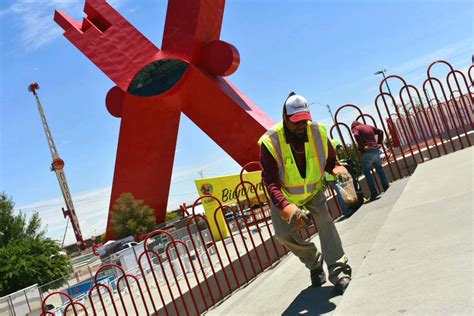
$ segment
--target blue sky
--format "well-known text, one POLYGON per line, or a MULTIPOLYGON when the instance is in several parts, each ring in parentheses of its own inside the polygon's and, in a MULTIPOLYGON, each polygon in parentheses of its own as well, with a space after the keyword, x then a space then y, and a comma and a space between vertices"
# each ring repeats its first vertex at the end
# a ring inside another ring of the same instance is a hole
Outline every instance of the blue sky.
MULTIPOLYGON (((221 39, 231 43, 239 49, 241 60, 239 69, 228 79, 276 122, 281 118, 281 105, 289 91, 294 90, 311 101, 314 120, 331 123, 325 104, 329 104, 333 110, 346 103, 357 104, 371 113, 380 78, 373 75, 375 71, 385 68, 388 74, 403 75, 410 83, 419 84, 424 78, 427 66, 436 59, 445 59, 463 71, 470 65, 473 51, 473 1, 355 1, 229 0, 226 5, 221 39)), ((39 212, 51 238, 61 238, 66 224, 60 210, 64 205, 54 173, 48 171, 51 159, 33 96, 27 90, 27 85, 36 80, 40 85, 39 94, 60 155, 66 163, 65 169, 84 237, 101 233, 105 230, 120 121, 107 112, 104 101, 106 93, 114 84, 70 43, 62 35, 62 29, 52 21, 55 7, 64 10, 76 20, 82 17, 83 1, 49 0, 11 1, 1 0, 0 5, 0 188, 15 199, 17 209, 30 214, 34 210, 39 212)), ((175 208, 182 202, 190 203, 198 197, 193 181, 201 175, 208 177, 232 174, 240 170, 237 164, 230 158, 188 119, 182 115, 168 208, 175 208)), ((163 0, 114 0, 108 2, 160 48, 167 2, 163 0)), ((69 231, 65 242, 74 242, 74 235, 69 231)), ((354 113, 345 113, 349 121, 354 113)), ((441 67, 439 73, 447 72, 441 67)))

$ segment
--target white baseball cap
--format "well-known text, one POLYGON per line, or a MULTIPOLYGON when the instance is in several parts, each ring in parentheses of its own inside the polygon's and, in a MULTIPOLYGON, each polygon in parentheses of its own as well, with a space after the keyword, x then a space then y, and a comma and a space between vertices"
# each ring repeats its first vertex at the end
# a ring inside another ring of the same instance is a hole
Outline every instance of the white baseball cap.
POLYGON ((292 95, 285 101, 286 113, 290 121, 293 123, 299 123, 297 122, 312 120, 311 114, 310 113, 308 101, 302 96, 298 95, 292 95))

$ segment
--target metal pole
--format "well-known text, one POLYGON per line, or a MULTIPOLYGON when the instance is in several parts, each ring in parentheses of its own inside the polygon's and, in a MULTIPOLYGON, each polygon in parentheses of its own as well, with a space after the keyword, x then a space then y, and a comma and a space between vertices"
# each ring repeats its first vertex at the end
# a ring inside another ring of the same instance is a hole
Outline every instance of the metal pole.
MULTIPOLYGON (((329 105, 330 104, 325 105, 327 106, 329 112, 334 125, 336 124, 334 116, 329 105)), ((342 139, 343 138, 339 127, 337 127, 337 131, 340 139, 342 139)))
MULTIPOLYGON (((389 85, 388 86, 388 82, 389 81, 385 80, 385 83, 387 87, 389 94, 392 95, 389 85)), ((382 74, 384 78, 385 79, 386 79, 385 72, 386 71, 385 68, 382 72, 382 74)))
MULTIPOLYGON (((333 124, 335 124, 335 120, 333 114, 329 105, 330 104, 326 104, 326 106, 331 117, 333 124)), ((313 102, 312 102, 309 104, 310 106, 314 104, 317 104, 322 105, 324 104, 315 101, 313 102)))
MULTIPOLYGON (((384 81, 389 93, 389 94, 393 96, 391 92, 391 90, 388 84, 388 82, 386 79, 385 81, 386 77, 385 75, 386 69, 385 69, 378 71, 373 74, 376 75, 382 74, 383 78, 384 76, 384 81)), ((394 106, 396 110, 397 108, 398 107, 396 103, 394 103, 394 106)))
POLYGON ((335 120, 333 114, 329 105, 328 103, 327 105, 326 105, 330 114, 331 118, 333 122, 333 124, 335 124, 335 120))
POLYGON ((61 245, 61 248, 65 247, 64 246, 65 239, 68 227, 69 221, 69 217, 70 216, 66 217, 67 220, 65 229, 61 245))
POLYGON ((135 249, 132 245, 132 250, 134 254, 137 265, 139 264, 139 262, 137 254, 135 249))
POLYGON ((16 315, 15 307, 12 300, 11 301, 11 297, 9 294, 9 297, 7 301, 9 305, 10 311, 14 312, 13 313, 13 315, 16 315))
POLYGON ((30 312, 32 311, 31 308, 27 295, 25 290, 23 290, 26 301, 30 312))
MULTIPOLYGON (((380 70, 374 73, 374 75, 377 75, 382 74, 382 75, 386 80, 385 71, 386 73, 386 69, 382 69, 384 70, 380 70)), ((387 81, 385 80, 385 84, 387 88, 390 95, 392 95, 390 88, 387 81)))
POLYGON ((90 275, 90 279, 92 279, 93 276, 92 273, 90 266, 90 265, 91 264, 87 263, 88 270, 90 275))

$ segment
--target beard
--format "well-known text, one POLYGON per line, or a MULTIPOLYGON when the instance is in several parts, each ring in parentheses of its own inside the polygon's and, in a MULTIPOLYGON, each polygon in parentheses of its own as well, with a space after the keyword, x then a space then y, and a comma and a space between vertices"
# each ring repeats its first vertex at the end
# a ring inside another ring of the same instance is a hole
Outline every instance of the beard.
POLYGON ((307 133, 306 129, 303 131, 299 132, 295 132, 291 133, 293 138, 298 141, 305 141, 307 138, 307 133))
POLYGON ((305 130, 304 132, 296 134, 294 134, 296 140, 302 141, 306 140, 307 137, 306 132, 305 130))
POLYGON ((299 142, 303 142, 307 141, 307 130, 306 128, 302 130, 298 131, 297 131, 290 129, 286 121, 286 119, 284 119, 283 122, 284 127, 288 135, 288 137, 294 141, 299 142))

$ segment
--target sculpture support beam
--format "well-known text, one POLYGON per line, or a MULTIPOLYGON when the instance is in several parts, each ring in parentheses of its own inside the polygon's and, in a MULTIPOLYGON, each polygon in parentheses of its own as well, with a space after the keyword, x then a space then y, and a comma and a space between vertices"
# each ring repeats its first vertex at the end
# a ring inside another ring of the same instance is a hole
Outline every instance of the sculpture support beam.
POLYGON ((238 67, 240 57, 235 47, 219 39, 224 9, 225 0, 170 0, 168 4, 162 50, 155 46, 104 0, 86 0, 85 10, 87 17, 80 23, 70 18, 63 12, 56 11, 54 20, 65 30, 64 35, 117 85, 109 91, 106 99, 108 111, 114 116, 122 119, 120 130, 106 235, 106 239, 114 239, 112 216, 114 202, 122 193, 129 192, 153 208, 157 223, 163 222, 165 217, 174 159, 180 115, 182 111, 236 161, 242 166, 258 159, 259 150, 256 141, 274 122, 223 77, 232 74, 238 67))
MULTIPOLYGON (((150 106, 148 100, 131 95, 127 95, 125 99, 120 130, 111 199, 111 206, 120 195, 125 192, 131 192, 137 199, 142 199, 155 210, 156 223, 164 222, 174 159, 180 115, 180 108, 175 105, 182 101, 175 97, 160 101, 159 106, 150 106)), ((109 213, 108 227, 111 227, 111 213, 109 213)))

